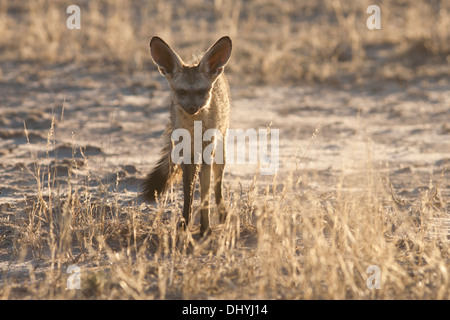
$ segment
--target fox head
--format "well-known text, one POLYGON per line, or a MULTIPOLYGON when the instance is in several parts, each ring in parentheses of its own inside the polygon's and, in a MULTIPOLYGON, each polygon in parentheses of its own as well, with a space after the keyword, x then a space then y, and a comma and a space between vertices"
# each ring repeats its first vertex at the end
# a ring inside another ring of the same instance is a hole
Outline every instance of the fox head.
POLYGON ((215 81, 224 72, 224 67, 227 63, 231 55, 232 43, 230 38, 226 36, 219 39, 214 45, 210 47, 197 64, 193 65, 186 65, 172 48, 159 37, 153 36, 150 42, 150 48, 152 59, 157 66, 160 72, 167 80, 172 91, 172 96, 175 104, 180 106, 186 112, 192 115, 196 113, 201 109, 208 104, 211 98, 211 92, 215 81))

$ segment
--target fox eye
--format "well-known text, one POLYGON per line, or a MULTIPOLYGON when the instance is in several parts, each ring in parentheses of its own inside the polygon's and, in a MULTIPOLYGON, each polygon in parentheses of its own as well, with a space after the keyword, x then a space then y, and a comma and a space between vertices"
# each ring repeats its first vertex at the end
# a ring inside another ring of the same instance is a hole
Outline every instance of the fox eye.
POLYGON ((188 91, 183 89, 181 89, 177 91, 179 96, 183 97, 187 95, 188 93, 188 91))
POLYGON ((196 94, 200 96, 204 96, 210 91, 206 89, 200 89, 196 91, 196 94))

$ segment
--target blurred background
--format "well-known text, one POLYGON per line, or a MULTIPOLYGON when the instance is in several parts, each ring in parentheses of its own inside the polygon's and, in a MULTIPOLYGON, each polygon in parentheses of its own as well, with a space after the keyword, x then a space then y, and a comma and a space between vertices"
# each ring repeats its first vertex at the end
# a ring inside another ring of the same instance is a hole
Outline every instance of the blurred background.
POLYGON ((186 0, 170 1, 142 0, 124 1, 102 0, 89 1, 35 0, 1 0, 0 5, 0 64, 9 61, 56 65, 71 63, 98 68, 113 66, 118 72, 128 74, 154 67, 149 55, 148 43, 151 35, 159 35, 175 48, 185 60, 195 50, 205 50, 217 39, 223 35, 232 36, 234 46, 233 57, 227 71, 234 84, 283 84, 290 85, 300 83, 356 84, 374 83, 385 80, 402 83, 426 79, 436 81, 447 81, 449 76, 450 48, 450 0, 417 1, 399 0, 394 1, 354 0, 347 1, 333 0, 283 0, 186 0), (81 11, 81 30, 69 30, 65 24, 71 14, 66 13, 67 7, 73 4, 78 5, 81 11), (381 30, 369 30, 365 24, 370 15, 366 12, 368 7, 374 4, 381 8, 381 30))

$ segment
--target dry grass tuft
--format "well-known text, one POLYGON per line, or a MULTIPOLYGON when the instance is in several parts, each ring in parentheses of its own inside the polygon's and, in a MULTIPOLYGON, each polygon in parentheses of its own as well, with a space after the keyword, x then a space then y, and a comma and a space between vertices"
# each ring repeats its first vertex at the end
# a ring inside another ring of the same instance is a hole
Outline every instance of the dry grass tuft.
MULTIPOLYGON (((98 299, 399 299, 449 299, 448 269, 450 247, 446 231, 438 221, 446 216, 445 210, 447 205, 440 195, 439 183, 429 192, 420 193, 415 200, 404 201, 390 189, 388 181, 369 165, 357 190, 353 190, 344 171, 333 192, 319 194, 304 187, 308 179, 294 170, 281 182, 275 177, 268 186, 256 176, 248 190, 234 197, 229 204, 230 218, 225 225, 213 227, 213 234, 208 240, 200 239, 197 226, 185 235, 177 233, 176 223, 181 214, 179 207, 167 197, 161 201, 150 215, 135 203, 119 204, 115 193, 98 187, 96 195, 87 185, 73 183, 72 177, 77 169, 77 161, 73 159, 66 182, 59 181, 57 172, 41 163, 59 159, 38 159, 34 174, 38 187, 37 198, 30 199, 28 212, 12 224, 15 232, 13 244, 18 262, 33 254, 36 263, 27 265, 23 273, 10 275, 4 270, 1 298, 98 299), (81 290, 67 290, 68 265, 78 265, 81 269, 81 290), (374 265, 380 268, 380 289, 368 289, 367 282, 372 273, 367 269, 374 265)), ((52 145, 53 129, 50 128, 48 145, 52 145)))

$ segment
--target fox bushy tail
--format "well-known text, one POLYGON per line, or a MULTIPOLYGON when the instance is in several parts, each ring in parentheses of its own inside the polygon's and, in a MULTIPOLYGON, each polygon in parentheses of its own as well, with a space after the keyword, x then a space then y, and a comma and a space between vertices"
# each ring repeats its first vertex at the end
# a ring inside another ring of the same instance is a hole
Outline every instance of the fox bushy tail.
POLYGON ((165 145, 162 151, 162 156, 153 169, 147 176, 144 181, 142 190, 140 194, 141 199, 148 202, 153 202, 156 200, 156 196, 159 196, 165 193, 173 179, 177 176, 178 172, 178 166, 172 165, 170 156, 171 150, 171 146, 170 141, 166 141, 165 145))

